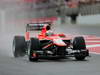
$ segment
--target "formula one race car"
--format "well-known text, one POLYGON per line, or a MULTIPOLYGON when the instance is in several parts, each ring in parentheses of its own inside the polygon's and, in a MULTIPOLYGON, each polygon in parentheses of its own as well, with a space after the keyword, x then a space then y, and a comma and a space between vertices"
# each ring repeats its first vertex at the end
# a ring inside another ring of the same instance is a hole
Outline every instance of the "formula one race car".
POLYGON ((84 60, 88 55, 89 57, 89 52, 87 48, 86 50, 86 46, 85 42, 84 37, 81 36, 72 38, 64 34, 56 34, 51 31, 51 24, 48 22, 44 22, 46 23, 35 23, 27 24, 26 28, 26 32, 25 37, 23 36, 19 36, 19 35, 14 37, 13 44, 13 51, 14 57, 18 57, 28 55, 29 60, 32 61, 37 61, 38 59, 47 58, 54 58, 65 59, 65 58, 70 56, 71 57, 75 57, 76 60, 84 60), (41 32, 37 35, 39 36, 33 36, 36 35, 31 32, 33 31, 33 32, 37 31, 37 30, 41 32), (36 30, 34 31, 32 30, 36 30))

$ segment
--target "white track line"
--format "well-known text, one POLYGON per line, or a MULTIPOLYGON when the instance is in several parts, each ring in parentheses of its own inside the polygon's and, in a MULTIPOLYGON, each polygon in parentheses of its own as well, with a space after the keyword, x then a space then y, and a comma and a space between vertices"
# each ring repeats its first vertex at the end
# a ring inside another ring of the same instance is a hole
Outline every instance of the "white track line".
POLYGON ((96 44, 94 45, 89 45, 85 46, 88 48, 95 47, 100 47, 100 44, 96 44))

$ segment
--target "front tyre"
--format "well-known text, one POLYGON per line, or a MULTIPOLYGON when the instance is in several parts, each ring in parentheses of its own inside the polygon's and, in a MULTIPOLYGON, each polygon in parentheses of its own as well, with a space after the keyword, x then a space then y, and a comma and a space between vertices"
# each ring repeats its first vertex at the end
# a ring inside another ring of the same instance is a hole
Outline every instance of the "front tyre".
POLYGON ((86 46, 85 41, 83 37, 75 37, 73 41, 73 50, 76 50, 75 54, 74 52, 75 58, 77 60, 84 60, 87 55, 88 57, 88 53, 89 53, 87 49, 86 50, 86 46), (78 53, 78 51, 79 51, 79 52, 78 53))

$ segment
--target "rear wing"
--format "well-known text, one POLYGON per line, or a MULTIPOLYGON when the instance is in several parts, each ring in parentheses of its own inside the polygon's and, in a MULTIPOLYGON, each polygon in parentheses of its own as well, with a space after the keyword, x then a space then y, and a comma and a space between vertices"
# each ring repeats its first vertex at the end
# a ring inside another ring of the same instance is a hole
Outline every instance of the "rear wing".
POLYGON ((47 25, 51 26, 51 23, 50 22, 46 22, 44 23, 31 23, 27 24, 26 29, 26 31, 32 31, 36 30, 41 31, 43 27, 47 25))

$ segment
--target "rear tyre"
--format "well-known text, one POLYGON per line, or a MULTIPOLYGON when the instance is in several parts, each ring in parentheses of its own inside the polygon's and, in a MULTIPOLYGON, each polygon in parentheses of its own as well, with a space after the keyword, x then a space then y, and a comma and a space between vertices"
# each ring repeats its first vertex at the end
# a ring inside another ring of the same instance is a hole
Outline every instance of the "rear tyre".
POLYGON ((25 56, 26 52, 26 45, 24 36, 15 36, 13 40, 13 53, 14 57, 21 57, 25 56))
POLYGON ((38 55, 36 51, 39 50, 40 50, 40 41, 36 38, 31 38, 30 41, 30 45, 29 50, 30 48, 29 56, 29 60, 32 61, 38 61, 38 55))
POLYGON ((76 52, 75 55, 75 59, 78 60, 84 60, 85 58, 88 54, 88 49, 87 51, 86 46, 85 41, 83 37, 75 37, 73 41, 73 50, 79 50, 81 52, 79 53, 76 52), (86 51, 82 51, 82 50, 86 50, 86 51))

